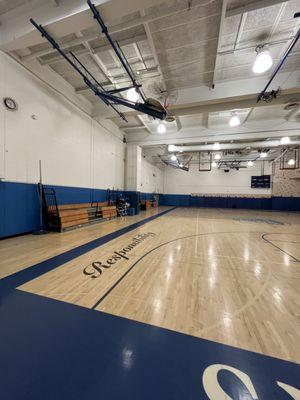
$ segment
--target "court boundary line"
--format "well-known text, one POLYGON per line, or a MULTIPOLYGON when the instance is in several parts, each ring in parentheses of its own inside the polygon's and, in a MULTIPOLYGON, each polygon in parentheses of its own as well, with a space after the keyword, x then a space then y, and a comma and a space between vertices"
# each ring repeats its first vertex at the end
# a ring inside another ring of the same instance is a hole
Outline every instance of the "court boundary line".
POLYGON ((52 270, 86 253, 111 241, 144 225, 176 209, 176 207, 173 207, 151 216, 115 231, 76 247, 54 256, 16 272, 12 274, 0 279, 0 298, 4 296, 8 291, 16 288, 34 279, 39 277, 52 270))
MULTIPOLYGON (((102 302, 121 282, 139 262, 154 251, 164 246, 179 240, 190 238, 208 235, 210 234, 214 235, 215 234, 224 234, 237 233, 241 233, 240 231, 236 232, 230 232, 226 231, 226 232, 222 231, 224 232, 212 232, 190 235, 182 237, 181 237, 162 243, 148 251, 137 260, 132 265, 104 294, 91 308, 92 309, 96 309, 102 302)), ((268 233, 257 232, 255 231, 253 232, 247 232, 249 233, 253 233, 260 234, 262 239, 266 242, 268 242, 268 240, 264 239, 264 235, 267 235, 268 233)), ((286 254, 296 261, 300 263, 300 260, 299 260, 287 253, 286 254)))
MULTIPOLYGON (((300 263, 300 260, 297 258, 293 256, 284 250, 280 247, 278 246, 270 240, 266 238, 267 235, 274 234, 281 234, 283 233, 276 232, 274 233, 265 233, 262 235, 262 239, 267 243, 271 245, 275 248, 279 250, 290 257, 291 258, 296 262, 300 263)), ((298 234, 293 234, 296 235, 298 234)))

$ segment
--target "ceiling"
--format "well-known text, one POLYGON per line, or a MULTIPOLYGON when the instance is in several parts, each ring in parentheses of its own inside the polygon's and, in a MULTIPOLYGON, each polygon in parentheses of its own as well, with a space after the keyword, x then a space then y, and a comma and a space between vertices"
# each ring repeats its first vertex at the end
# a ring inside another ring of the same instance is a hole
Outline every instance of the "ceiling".
MULTIPOLYGON (((169 144, 183 144, 233 140, 241 143, 246 140, 264 140, 287 135, 296 140, 299 134, 300 109, 284 110, 285 106, 292 102, 300 102, 300 42, 295 46, 272 85, 272 89, 281 88, 280 96, 271 103, 256 103, 257 94, 262 90, 280 58, 300 27, 300 19, 295 19, 294 14, 300 11, 300 0, 279 1, 275 0, 166 0, 122 0, 118 9, 116 0, 96 2, 114 40, 118 42, 146 96, 156 98, 166 105, 170 114, 174 116, 173 122, 165 122, 166 134, 157 134, 158 120, 122 107, 121 111, 125 112, 128 122, 126 123, 104 105, 86 86, 79 75, 38 35, 28 31, 22 47, 20 40, 10 47, 10 53, 29 68, 33 59, 47 70, 57 74, 67 82, 78 97, 90 103, 93 117, 109 118, 125 133, 128 142, 157 149, 157 154, 153 156, 153 161, 160 162, 159 152, 169 144), (267 44, 274 60, 273 68, 260 76, 253 73, 252 68, 256 56, 255 47, 260 44, 267 44), (241 125, 231 129, 228 124, 233 111, 240 117, 241 125)), ((47 28, 66 51, 72 51, 101 84, 108 90, 128 86, 130 81, 114 52, 89 12, 80 8, 76 16, 76 10, 66 16, 65 9, 69 0, 45 0, 43 4, 53 8, 57 21, 65 23, 58 25, 53 17, 47 28), (64 13, 63 22, 61 14, 63 9, 64 13)), ((13 21, 14 14, 27 4, 27 13, 38 1, 0 0, 0 22, 8 15, 13 21)))

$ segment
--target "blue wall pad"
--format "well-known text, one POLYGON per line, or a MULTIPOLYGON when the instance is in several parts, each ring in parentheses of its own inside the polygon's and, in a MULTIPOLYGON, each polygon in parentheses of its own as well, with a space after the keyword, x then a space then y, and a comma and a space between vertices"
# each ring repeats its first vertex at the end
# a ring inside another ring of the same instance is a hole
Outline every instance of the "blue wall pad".
POLYGON ((4 237, 24 233, 39 229, 39 206, 37 185, 32 184, 28 184, 8 182, 0 182, 0 218, 1 216, 0 225, 0 237, 4 237))
MULTIPOLYGON (((0 182, 0 238, 26 233, 34 231, 39 229, 39 205, 37 185, 33 184, 9 182, 0 182)), ((58 205, 66 204, 85 203, 96 201, 106 201, 107 197, 107 189, 95 189, 63 186, 51 185, 44 185, 47 187, 51 187, 55 189, 58 205)), ((153 193, 141 193, 141 199, 153 199, 153 193)), ((133 192, 120 191, 125 197, 133 192)))
MULTIPOLYGON (((39 229, 39 207, 37 185, 33 184, 6 182, 0 182, 0 238, 31 232, 39 229)), ((205 207, 248 209, 263 210, 296 211, 300 211, 300 197, 294 197, 252 198, 204 197, 193 197, 189 195, 165 194, 159 194, 159 203, 164 206, 205 207)), ((58 204, 79 203, 86 203, 94 201, 106 201, 106 189, 95 189, 74 187, 46 185, 55 189, 57 196, 58 204)), ((124 191, 123 195, 134 202, 136 196, 136 192, 124 191)), ((153 199, 153 193, 140 192, 141 200, 153 199)), ((133 207, 137 209, 137 205, 133 203, 133 207)))
MULTIPOLYGON (((249 376, 259 400, 292 400, 288 393, 277 385, 278 381, 299 389, 300 365, 269 357, 130 320, 16 290, 2 304, 0 311, 1 328, 0 333, 0 386, 1 400, 64 400, 68 399, 85 400, 155 400, 210 400, 203 385, 203 375, 205 370, 215 364, 220 364, 237 369, 249 376)), ((214 386, 220 387, 234 400, 253 400, 249 391, 233 373, 223 369, 218 374, 214 386)))
POLYGON ((160 196, 160 205, 168 206, 197 207, 222 208, 241 209, 266 210, 291 211, 300 211, 300 197, 288 197, 254 198, 234 197, 210 197, 206 196, 200 197, 196 197, 188 195, 172 194, 164 194, 160 196))
POLYGON ((300 211, 300 197, 273 197, 272 200, 272 208, 273 210, 292 211, 300 211))

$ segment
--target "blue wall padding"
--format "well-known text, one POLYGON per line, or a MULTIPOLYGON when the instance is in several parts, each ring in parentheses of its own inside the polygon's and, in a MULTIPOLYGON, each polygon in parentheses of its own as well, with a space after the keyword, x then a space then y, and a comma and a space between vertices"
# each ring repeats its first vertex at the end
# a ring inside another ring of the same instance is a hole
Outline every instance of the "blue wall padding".
POLYGON ((147 200, 153 200, 154 198, 154 194, 152 193, 147 193, 141 192, 140 194, 140 198, 142 201, 147 200))
POLYGON ((200 197, 195 197, 187 195, 173 194, 162 194, 160 197, 160 205, 167 206, 182 206, 218 208, 246 209, 263 210, 295 211, 300 211, 300 197, 282 197, 262 198, 230 197, 210 197, 206 196, 200 197))
POLYGON ((37 185, 29 184, 6 182, 0 182, 0 237, 4 237, 24 233, 35 230, 39 228, 39 206, 37 185))
MULTIPOLYGON (((0 236, 1 238, 34 231, 39 228, 39 207, 37 185, 31 184, 8 182, 0 182, 0 236)), ((159 194, 159 204, 164 206, 228 208, 264 210, 295 211, 300 211, 300 197, 283 197, 261 198, 219 197, 194 197, 189 195, 173 194, 159 194)), ((106 189, 95 189, 61 186, 49 186, 54 187, 57 196, 58 204, 79 203, 86 203, 94 201, 105 201, 107 193, 106 189)), ((140 200, 153 199, 153 193, 140 193, 140 200)), ((118 192, 123 194, 130 200, 130 198, 137 198, 135 192, 118 192)))
POLYGON ((300 211, 300 198, 298 197, 273 197, 272 200, 272 208, 273 210, 290 211, 300 211))
POLYGON ((107 190, 101 189, 94 189, 86 188, 72 187, 45 185, 46 187, 50 187, 55 189, 58 204, 63 204, 88 203, 94 201, 99 201, 101 202, 107 200, 107 190))
POLYGON ((160 201, 160 205, 169 206, 190 206, 190 196, 188 195, 179 195, 167 194, 163 194, 165 195, 161 195, 160 201))

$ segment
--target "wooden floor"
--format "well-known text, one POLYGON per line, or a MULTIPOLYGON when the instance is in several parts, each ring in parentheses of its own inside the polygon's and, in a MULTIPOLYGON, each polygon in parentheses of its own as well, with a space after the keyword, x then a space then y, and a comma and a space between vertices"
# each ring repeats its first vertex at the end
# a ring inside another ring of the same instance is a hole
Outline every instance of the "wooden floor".
MULTIPOLYGON (((300 214, 238 210, 178 208, 146 224, 72 260, 23 285, 19 289, 51 298, 90 308, 199 337, 299 363, 300 359, 300 214)), ((115 230, 149 216, 142 212, 138 217, 108 222, 66 233, 48 235, 41 237, 26 236, 2 241, 0 249, 1 263, 0 274, 4 276, 115 230)))

